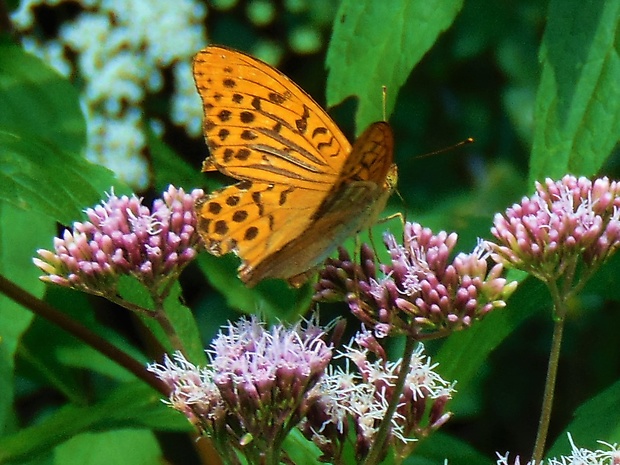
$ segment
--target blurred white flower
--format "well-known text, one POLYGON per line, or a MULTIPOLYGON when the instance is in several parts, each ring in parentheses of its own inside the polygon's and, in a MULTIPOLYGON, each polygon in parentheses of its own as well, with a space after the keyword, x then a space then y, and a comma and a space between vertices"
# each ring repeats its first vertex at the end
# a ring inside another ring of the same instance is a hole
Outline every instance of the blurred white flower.
MULTIPOLYGON (((571 435, 568 433, 568 439, 571 446, 571 451, 569 455, 552 458, 547 459, 546 464, 551 465, 617 465, 620 461, 620 450, 617 444, 612 444, 602 441, 598 441, 601 445, 606 447, 606 450, 599 449, 593 450, 577 447, 574 442, 571 435)), ((498 453, 497 465, 521 465, 522 462, 519 456, 509 460, 509 452, 503 456, 498 453)), ((545 461, 536 462, 523 460, 523 465, 544 465, 545 461)))
POLYGON ((157 92, 163 87, 163 68, 172 67, 174 90, 171 100, 171 122, 184 127, 191 136, 200 134, 202 114, 201 104, 194 87, 190 64, 193 55, 206 44, 204 21, 207 8, 196 0, 178 0, 174 2, 163 0, 81 0, 82 12, 74 18, 62 24, 57 37, 44 43, 35 37, 34 8, 40 5, 54 6, 68 0, 22 0, 11 17, 16 28, 22 32, 24 47, 43 59, 65 76, 72 76, 83 82, 82 105, 87 118, 88 134, 87 158, 115 170, 118 176, 138 190, 148 185, 145 128, 142 106, 149 92, 157 92), (66 51, 76 56, 74 64, 68 61, 66 51))

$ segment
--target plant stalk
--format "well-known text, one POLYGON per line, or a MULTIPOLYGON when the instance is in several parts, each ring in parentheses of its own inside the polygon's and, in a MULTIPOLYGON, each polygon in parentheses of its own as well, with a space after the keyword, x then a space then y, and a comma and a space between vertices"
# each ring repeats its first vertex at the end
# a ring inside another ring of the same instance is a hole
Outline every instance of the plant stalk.
POLYGON ((384 444, 391 426, 391 421, 399 403, 401 395, 410 366, 411 360, 417 341, 414 337, 407 337, 404 350, 398 377, 395 384, 393 393, 384 417, 382 420, 374 442, 367 457, 363 462, 363 465, 375 465, 379 462, 381 453, 384 449, 384 444))
POLYGON ((550 423, 558 368, 566 311, 566 301, 562 298, 555 282, 551 281, 546 283, 550 290, 554 304, 554 327, 551 348, 548 365, 540 417, 536 439, 532 457, 533 463, 541 463, 543 458, 550 423))
POLYGON ((14 301, 41 317, 49 321, 74 336, 131 372, 137 377, 167 397, 170 392, 169 387, 150 373, 146 371, 143 363, 139 362, 79 322, 73 319, 4 277, 0 274, 0 292, 6 295, 14 301))

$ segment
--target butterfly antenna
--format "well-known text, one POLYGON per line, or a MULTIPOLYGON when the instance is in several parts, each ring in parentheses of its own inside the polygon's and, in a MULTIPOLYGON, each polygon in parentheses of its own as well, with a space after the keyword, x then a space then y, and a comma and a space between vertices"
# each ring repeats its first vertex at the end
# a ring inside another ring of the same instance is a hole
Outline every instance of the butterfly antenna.
POLYGON ((387 121, 387 113, 386 109, 387 105, 387 86, 383 85, 382 88, 382 103, 383 117, 383 121, 387 121))
POLYGON ((417 155, 413 158, 417 159, 424 158, 431 156, 437 155, 442 153, 450 151, 475 142, 475 140, 471 137, 468 138, 453 145, 421 155, 417 155))

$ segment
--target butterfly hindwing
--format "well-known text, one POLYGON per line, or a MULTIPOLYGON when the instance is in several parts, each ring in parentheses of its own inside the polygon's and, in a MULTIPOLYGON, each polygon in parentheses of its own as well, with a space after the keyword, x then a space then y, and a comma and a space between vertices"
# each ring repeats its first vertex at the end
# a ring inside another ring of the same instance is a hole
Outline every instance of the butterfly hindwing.
POLYGON ((368 227, 374 223, 379 213, 383 210, 391 192, 370 181, 353 181, 342 186, 325 204, 326 206, 321 215, 309 222, 303 235, 292 238, 268 260, 264 260, 252 267, 242 266, 239 273, 245 282, 252 284, 267 277, 285 279, 292 285, 297 287, 305 282, 315 269, 322 264, 338 245, 342 244, 347 238, 368 227))
POLYGON ((247 181, 242 181, 236 184, 222 188, 201 199, 196 206, 198 217, 198 228, 201 233, 206 249, 211 253, 218 256, 231 252, 237 253, 252 269, 264 257, 273 257, 291 240, 290 229, 308 229, 312 214, 323 195, 316 191, 307 191, 302 194, 306 200, 306 206, 290 202, 291 197, 299 193, 297 188, 285 186, 247 181))
POLYGON ((351 152, 344 163, 340 178, 341 183, 350 180, 372 181, 380 185, 384 184, 389 171, 393 164, 393 152, 394 144, 393 131, 387 122, 380 121, 372 124, 358 137, 353 145, 351 152))
POLYGON ((345 162, 339 179, 334 185, 330 194, 325 199, 314 215, 315 219, 328 213, 336 208, 331 204, 339 201, 339 197, 343 195, 345 185, 358 181, 369 181, 391 192, 396 185, 396 165, 392 164, 393 142, 393 134, 389 125, 385 122, 376 122, 368 127, 355 142, 350 153, 345 162))

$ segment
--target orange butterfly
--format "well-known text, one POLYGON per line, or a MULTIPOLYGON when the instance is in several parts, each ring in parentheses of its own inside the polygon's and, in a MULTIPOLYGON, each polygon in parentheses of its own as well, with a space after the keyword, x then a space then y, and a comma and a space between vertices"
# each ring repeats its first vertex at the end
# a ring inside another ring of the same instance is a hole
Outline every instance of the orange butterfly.
POLYGON ((209 194, 197 203, 198 229, 209 252, 217 256, 233 251, 243 260, 238 272, 242 281, 251 287, 266 278, 283 278, 296 288, 304 283, 338 245, 348 237, 372 225, 383 209, 396 183, 397 170, 393 162, 393 133, 387 122, 375 122, 351 145, 326 112, 306 93, 282 73, 263 62, 241 52, 218 46, 208 46, 194 57, 193 69, 196 85, 204 105, 204 132, 211 155, 203 162, 203 171, 217 171, 241 181, 209 194))

